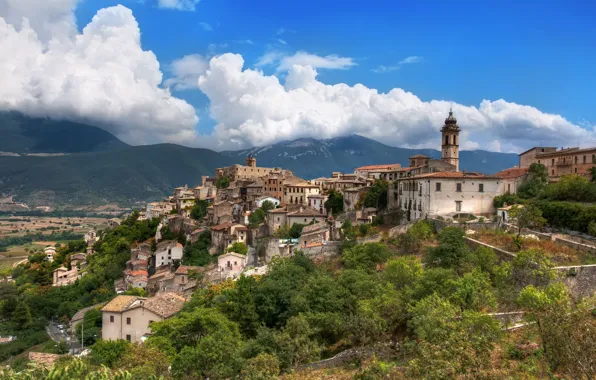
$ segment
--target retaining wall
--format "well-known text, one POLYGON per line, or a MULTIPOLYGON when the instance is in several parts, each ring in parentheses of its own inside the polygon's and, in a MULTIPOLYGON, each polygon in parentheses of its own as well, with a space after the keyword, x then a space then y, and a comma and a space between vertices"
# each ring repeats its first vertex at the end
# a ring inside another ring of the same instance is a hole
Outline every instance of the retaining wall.
POLYGON ((559 273, 561 281, 566 285, 571 295, 575 298, 584 298, 592 296, 596 293, 596 265, 585 265, 583 266, 573 266, 557 267, 555 268, 559 273))
POLYGON ((475 249, 480 246, 488 248, 493 250, 499 259, 507 261, 512 261, 516 256, 515 254, 505 250, 482 242, 469 237, 465 237, 469 247, 472 249, 475 249))

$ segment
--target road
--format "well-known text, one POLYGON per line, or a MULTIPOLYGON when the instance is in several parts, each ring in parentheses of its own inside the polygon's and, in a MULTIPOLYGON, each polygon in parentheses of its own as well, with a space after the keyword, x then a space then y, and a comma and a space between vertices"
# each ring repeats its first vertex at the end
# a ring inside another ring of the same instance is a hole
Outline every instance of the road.
POLYGON ((76 353, 81 350, 81 346, 80 341, 78 341, 69 336, 68 331, 66 328, 62 331, 55 322, 51 321, 46 328, 47 333, 53 341, 58 342, 64 341, 68 344, 70 353, 76 353))

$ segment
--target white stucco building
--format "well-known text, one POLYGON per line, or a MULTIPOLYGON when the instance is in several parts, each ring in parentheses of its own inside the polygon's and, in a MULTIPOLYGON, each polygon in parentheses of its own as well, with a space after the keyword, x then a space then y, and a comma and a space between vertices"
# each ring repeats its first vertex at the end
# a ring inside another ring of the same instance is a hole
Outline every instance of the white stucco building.
POLYGON ((243 255, 233 252, 228 252, 218 257, 218 264, 222 280, 231 278, 232 279, 237 278, 241 274, 245 267, 247 258, 243 255))
POLYGON ((176 241, 170 240, 172 241, 164 241, 157 244, 157 248, 155 254, 155 266, 158 267, 171 264, 175 260, 181 260, 183 256, 183 246, 176 241))
POLYGON ((414 220, 422 218, 438 216, 449 217, 461 213, 467 213, 477 215, 489 215, 494 213, 493 198, 501 193, 500 185, 501 179, 476 173, 456 172, 434 172, 397 180, 389 187, 389 208, 402 209, 405 213, 407 220, 414 220))

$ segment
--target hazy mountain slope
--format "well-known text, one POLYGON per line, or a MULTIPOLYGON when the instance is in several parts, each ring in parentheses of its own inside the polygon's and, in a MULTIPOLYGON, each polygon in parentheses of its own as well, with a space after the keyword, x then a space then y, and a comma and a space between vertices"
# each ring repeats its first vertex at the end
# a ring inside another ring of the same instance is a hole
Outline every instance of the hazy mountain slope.
POLYGON ((72 153, 108 151, 130 147, 105 130, 94 126, 66 121, 59 121, 43 118, 32 118, 16 112, 0 112, 0 151, 19 153, 72 153))

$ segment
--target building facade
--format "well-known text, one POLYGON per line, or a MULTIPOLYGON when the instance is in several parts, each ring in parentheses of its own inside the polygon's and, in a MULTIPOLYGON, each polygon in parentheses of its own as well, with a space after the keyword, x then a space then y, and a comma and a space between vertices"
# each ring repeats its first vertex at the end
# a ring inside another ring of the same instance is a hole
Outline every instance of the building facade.
POLYGON ((528 168, 533 163, 543 164, 546 167, 550 181, 556 181, 562 176, 570 174, 575 174, 587 177, 591 177, 590 169, 596 166, 596 147, 581 149, 577 147, 562 149, 558 150, 553 147, 535 147, 520 154, 519 157, 520 168, 528 168))
POLYGON ((441 130, 442 136, 442 145, 441 149, 442 155, 442 160, 454 166, 456 171, 459 171, 459 135, 460 129, 457 123, 457 120, 454 116, 452 110, 450 110, 449 115, 445 121, 445 123, 441 130))

